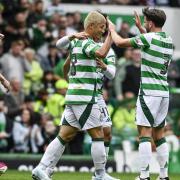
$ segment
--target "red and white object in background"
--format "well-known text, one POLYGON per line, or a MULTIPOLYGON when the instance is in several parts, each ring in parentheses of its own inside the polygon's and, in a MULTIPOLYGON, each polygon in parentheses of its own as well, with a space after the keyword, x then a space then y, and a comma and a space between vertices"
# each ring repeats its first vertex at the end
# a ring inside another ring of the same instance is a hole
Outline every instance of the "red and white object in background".
POLYGON ((8 168, 6 164, 2 162, 0 162, 0 175, 1 175, 6 172, 6 171, 8 168))

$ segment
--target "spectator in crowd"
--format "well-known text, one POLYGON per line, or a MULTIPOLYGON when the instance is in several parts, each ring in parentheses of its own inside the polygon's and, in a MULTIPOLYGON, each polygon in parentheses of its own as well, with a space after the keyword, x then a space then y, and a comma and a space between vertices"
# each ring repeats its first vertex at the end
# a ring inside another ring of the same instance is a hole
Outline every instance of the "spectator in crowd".
POLYGON ((25 10, 20 10, 22 11, 17 11, 14 16, 9 20, 7 25, 5 27, 4 34, 7 38, 8 36, 8 41, 4 41, 4 47, 5 51, 8 51, 11 46, 12 42, 19 40, 23 40, 23 41, 27 46, 30 42, 29 35, 27 26, 26 25, 27 16, 24 11, 25 10))
POLYGON ((58 133, 58 129, 59 129, 58 127, 54 125, 53 121, 53 117, 49 114, 47 113, 43 113, 41 117, 40 123, 41 133, 44 140, 44 143, 42 147, 41 148, 41 152, 44 152, 49 143, 56 137, 58 133))
POLYGON ((124 56, 120 58, 117 62, 117 68, 116 75, 114 81, 115 95, 118 101, 120 101, 124 98, 123 97, 122 82, 124 81, 126 74, 126 67, 131 64, 132 64, 132 48, 126 48, 125 53, 124 51, 124 56))
POLYGON ((49 43, 48 51, 49 49, 48 53, 49 52, 47 57, 49 66, 49 69, 53 70, 53 67, 54 69, 56 65, 57 67, 58 62, 59 64, 60 59, 57 48, 56 48, 55 44, 51 43, 50 45, 49 43))
POLYGON ((79 32, 83 31, 84 28, 83 23, 80 12, 78 11, 77 10, 74 14, 74 25, 75 29, 79 32))
POLYGON ((60 120, 63 112, 64 111, 65 103, 65 96, 68 86, 68 84, 66 80, 62 79, 61 79, 57 81, 56 82, 55 84, 56 92, 48 98, 47 103, 48 112, 54 117, 54 122, 57 126, 58 125, 60 124, 60 120))
POLYGON ((57 79, 52 70, 47 70, 49 71, 45 71, 44 74, 42 81, 43 83, 43 88, 47 90, 48 94, 53 94, 55 91, 55 83, 57 79))
MULTIPOLYGON (((117 33, 119 34, 124 38, 130 38, 134 36, 132 35, 134 34, 130 33, 130 26, 128 22, 127 21, 123 21, 121 24, 120 31, 117 33)), ((112 47, 114 50, 117 56, 117 58, 119 58, 123 56, 125 49, 126 48, 117 48, 117 46, 115 46, 114 42, 112 46, 112 47)))
POLYGON ((134 122, 135 118, 135 99, 130 97, 131 98, 125 96, 124 101, 123 99, 122 105, 119 106, 116 110, 113 116, 113 120, 112 118, 113 124, 115 129, 122 133, 122 132, 127 130, 130 131, 136 131, 136 126, 134 122))
POLYGON ((30 31, 31 37, 30 35, 31 41, 31 45, 34 49, 38 51, 39 54, 40 52, 43 57, 45 54, 44 50, 40 51, 43 46, 46 45, 47 41, 50 41, 52 37, 51 33, 48 31, 47 27, 47 23, 46 19, 42 18, 38 19, 37 18, 37 22, 30 31))
POLYGON ((133 49, 132 52, 132 64, 127 66, 126 67, 126 73, 123 83, 123 93, 126 94, 126 92, 129 96, 133 97, 138 95, 140 84, 140 67, 141 57, 141 53, 139 49, 133 49), (130 95, 131 94, 133 95, 130 95))
POLYGON ((112 3, 123 5, 130 5, 132 1, 133 0, 111 0, 114 2, 112 3))
POLYGON ((39 19, 43 19, 45 18, 44 13, 44 4, 43 0, 35 0, 33 4, 32 3, 32 8, 31 12, 28 17, 27 21, 28 25, 28 27, 31 27, 38 22, 39 19))
POLYGON ((0 60, 0 61, 2 72, 7 79, 10 80, 14 78, 15 78, 19 81, 21 86, 22 86, 24 78, 24 74, 25 72, 29 72, 31 70, 31 66, 30 64, 25 57, 23 51, 24 45, 23 41, 19 41, 21 40, 12 42, 10 51, 2 56, 0 60))
POLYGON ((16 121, 14 123, 13 129, 12 134, 13 132, 14 145, 15 143, 14 150, 16 152, 29 152, 36 153, 39 151, 38 147, 42 146, 42 145, 44 142, 41 134, 40 129, 37 125, 32 123, 33 119, 32 118, 32 112, 28 109, 23 109, 21 116, 16 117, 16 121))
POLYGON ((30 48, 26 48, 24 51, 25 55, 25 57, 31 65, 31 71, 25 73, 25 79, 23 84, 24 92, 27 95, 32 94, 30 95, 37 94, 37 91, 40 90, 41 86, 41 79, 43 76, 43 71, 41 67, 39 62, 37 61, 35 56, 35 52, 34 50, 30 48))
POLYGON ((23 109, 21 115, 16 117, 16 121, 14 123, 12 134, 13 134, 14 146, 14 152, 22 152, 26 153, 30 151, 29 143, 31 127, 32 127, 32 117, 31 112, 27 109, 23 109))
POLYGON ((46 10, 46 16, 49 16, 47 17, 52 16, 53 16, 54 13, 61 14, 65 14, 64 10, 61 8, 61 0, 51 0, 51 1, 46 10))

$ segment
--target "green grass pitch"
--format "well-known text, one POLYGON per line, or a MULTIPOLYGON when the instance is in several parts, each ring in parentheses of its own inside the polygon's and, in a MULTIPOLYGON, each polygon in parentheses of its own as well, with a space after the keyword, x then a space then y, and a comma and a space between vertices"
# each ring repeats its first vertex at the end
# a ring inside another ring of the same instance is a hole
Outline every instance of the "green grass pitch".
MULTIPOLYGON (((59 173, 55 173, 53 177, 53 180, 91 180, 91 175, 93 174, 87 173, 61 173, 57 172, 59 173)), ((22 172, 10 170, 7 170, 7 172, 1 176, 0 175, 0 180, 31 180, 31 173, 29 172, 22 172)), ((120 178, 122 180, 134 180, 137 175, 138 174, 123 174, 113 173, 112 175, 115 177, 120 178)), ((174 175, 170 175, 171 179, 172 180, 180 180, 180 175, 176 175, 172 174, 174 175)), ((156 180, 157 175, 152 175, 151 178, 151 180, 156 180)))

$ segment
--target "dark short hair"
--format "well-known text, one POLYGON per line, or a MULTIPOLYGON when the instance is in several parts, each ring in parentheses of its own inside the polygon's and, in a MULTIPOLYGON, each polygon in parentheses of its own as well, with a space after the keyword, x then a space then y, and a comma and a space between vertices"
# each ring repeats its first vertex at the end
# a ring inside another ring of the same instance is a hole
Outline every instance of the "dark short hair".
POLYGON ((143 14, 147 19, 148 20, 152 21, 155 25, 157 27, 163 27, 164 24, 166 20, 166 15, 164 11, 159 9, 152 8, 146 7, 147 8, 143 8, 142 12, 143 14))

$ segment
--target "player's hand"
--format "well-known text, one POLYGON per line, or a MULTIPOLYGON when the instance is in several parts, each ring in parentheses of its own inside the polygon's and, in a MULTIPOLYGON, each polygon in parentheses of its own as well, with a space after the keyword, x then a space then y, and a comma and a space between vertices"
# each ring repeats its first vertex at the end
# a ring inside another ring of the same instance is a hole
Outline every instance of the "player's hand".
POLYGON ((5 79, 2 81, 2 84, 6 89, 8 93, 11 89, 11 85, 9 81, 5 79))
POLYGON ((109 31, 115 30, 115 26, 107 17, 107 22, 109 31))
POLYGON ((1 41, 4 37, 4 35, 0 33, 0 39, 1 41))
POLYGON ((140 28, 138 27, 142 27, 141 20, 139 15, 135 10, 134 12, 134 18, 133 18, 137 27, 140 28))
POLYGON ((107 65, 100 59, 96 58, 97 67, 101 68, 104 72, 105 71, 107 70, 107 65))
POLYGON ((133 18, 138 29, 139 29, 140 33, 146 33, 146 31, 144 27, 142 26, 141 21, 139 14, 135 11, 134 12, 134 18, 133 18))

